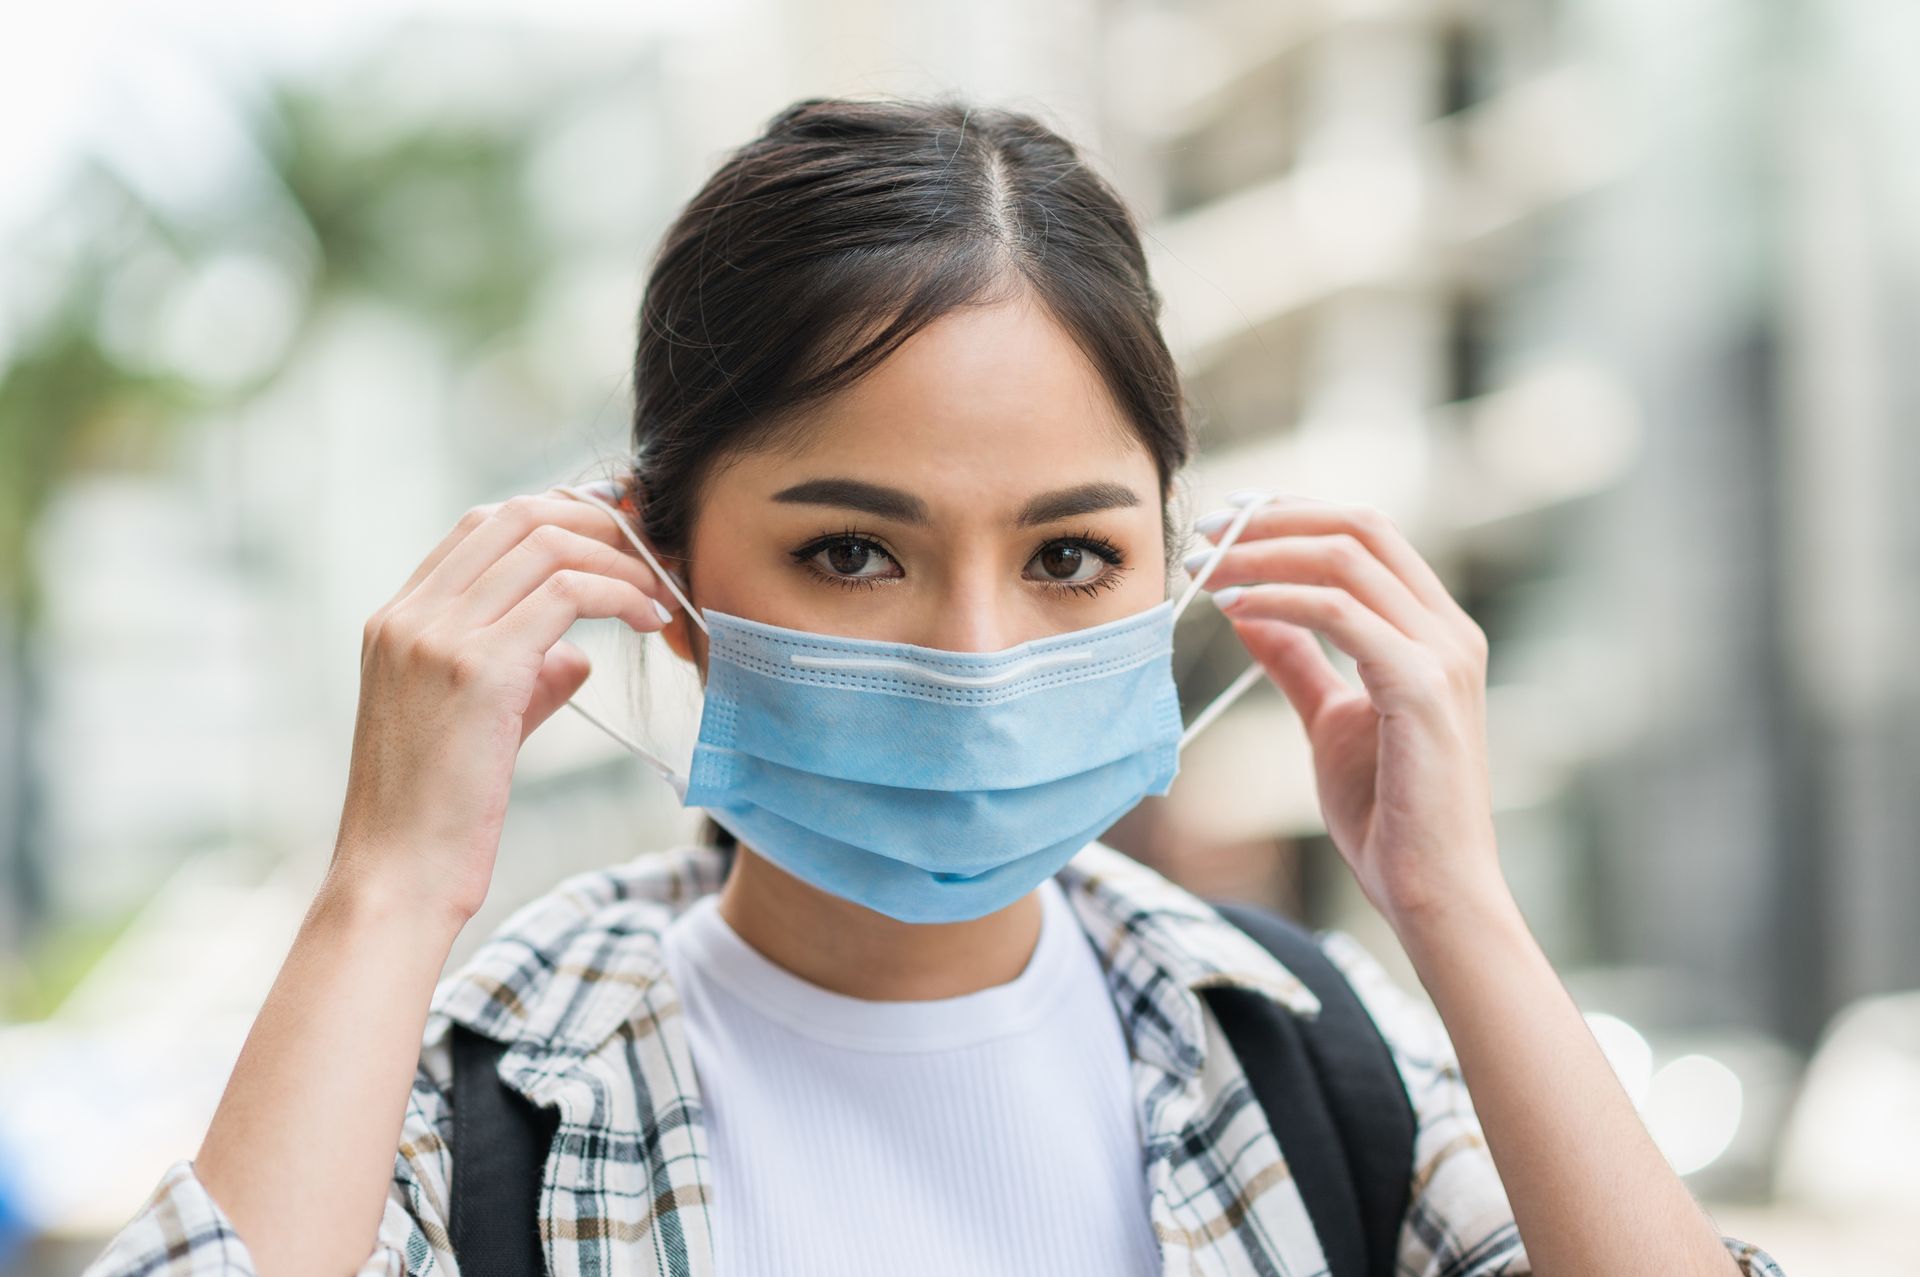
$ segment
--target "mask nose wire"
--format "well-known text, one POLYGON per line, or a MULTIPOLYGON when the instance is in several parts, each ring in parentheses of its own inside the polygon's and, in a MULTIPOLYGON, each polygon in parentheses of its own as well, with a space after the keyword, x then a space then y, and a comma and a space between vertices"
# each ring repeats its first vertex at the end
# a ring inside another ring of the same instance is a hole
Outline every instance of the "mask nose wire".
MULTIPOLYGON (((1229 523, 1212 554, 1194 577, 1174 609, 1173 615, 1176 620, 1208 579, 1226 551, 1244 530, 1256 511, 1273 500, 1271 496, 1261 495, 1247 502, 1229 523)), ((1242 694, 1261 679, 1265 668, 1256 660, 1250 663, 1234 681, 1205 707, 1184 730, 1176 748, 1177 752, 1209 725, 1242 694)))
MULTIPOLYGON (((709 633, 707 624, 682 591, 672 574, 666 571, 643 542, 634 535, 626 520, 610 505, 581 488, 563 485, 555 489, 568 496, 598 507, 608 514, 616 526, 666 585, 683 606, 688 616, 709 633)), ((575 699, 569 698, 567 705, 638 757, 665 780, 683 801, 688 790, 689 780, 661 758, 588 710, 575 699)))

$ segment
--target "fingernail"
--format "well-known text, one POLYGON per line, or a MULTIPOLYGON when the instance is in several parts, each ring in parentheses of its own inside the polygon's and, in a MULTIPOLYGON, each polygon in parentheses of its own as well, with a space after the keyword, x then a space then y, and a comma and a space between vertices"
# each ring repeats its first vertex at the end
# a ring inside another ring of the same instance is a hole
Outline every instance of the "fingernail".
POLYGON ((1258 502, 1272 499, 1275 494, 1266 490, 1256 489, 1242 489, 1229 494, 1227 499, 1230 504, 1240 508, 1258 502))
POLYGON ((1194 529, 1203 536, 1210 536, 1224 528, 1231 520, 1235 512, 1231 510, 1224 510, 1211 513, 1195 521, 1194 529))
POLYGON ((1216 607, 1223 609, 1228 608, 1241 597, 1244 592, 1244 587, 1236 585, 1212 593, 1212 597, 1216 607))
POLYGON ((1189 576, 1197 575, 1207 558, 1216 553, 1218 549, 1211 547, 1204 547, 1187 554, 1182 562, 1183 567, 1189 576))
POLYGON ((655 609, 663 624, 670 622, 672 619, 672 612, 658 600, 653 600, 655 609))

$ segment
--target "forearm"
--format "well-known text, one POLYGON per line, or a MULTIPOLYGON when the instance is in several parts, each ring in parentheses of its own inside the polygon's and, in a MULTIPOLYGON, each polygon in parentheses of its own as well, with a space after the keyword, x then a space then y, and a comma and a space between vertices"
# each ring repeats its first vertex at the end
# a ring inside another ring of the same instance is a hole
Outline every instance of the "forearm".
POLYGON ((1653 1141, 1599 1045, 1505 890, 1454 903, 1419 920, 1396 920, 1396 929, 1451 1038, 1534 1272, 1552 1277, 1653 1272, 1725 1277, 1739 1272, 1714 1227, 1653 1141))
POLYGON ((231 1219, 264 1277, 351 1273, 371 1254, 386 1197, 431 995, 459 929, 459 918, 420 905, 415 896, 329 879, 317 895, 241 1051, 195 1162, 195 1172, 231 1219))

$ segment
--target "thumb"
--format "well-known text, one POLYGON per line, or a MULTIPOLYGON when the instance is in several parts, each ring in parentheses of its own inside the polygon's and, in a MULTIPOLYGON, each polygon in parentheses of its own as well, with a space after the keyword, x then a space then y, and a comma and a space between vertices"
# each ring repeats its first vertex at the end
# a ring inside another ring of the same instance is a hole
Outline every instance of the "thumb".
POLYGON ((523 743, 530 734, 572 696, 584 683, 591 672, 591 662, 583 650, 565 639, 559 639, 547 652, 528 705, 523 714, 521 739, 523 743))

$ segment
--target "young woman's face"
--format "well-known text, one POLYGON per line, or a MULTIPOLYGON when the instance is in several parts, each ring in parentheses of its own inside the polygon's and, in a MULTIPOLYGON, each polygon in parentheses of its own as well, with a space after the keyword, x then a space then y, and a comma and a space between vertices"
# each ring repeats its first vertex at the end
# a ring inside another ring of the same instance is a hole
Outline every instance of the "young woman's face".
MULTIPOLYGON (((1025 302, 951 312, 915 335, 869 375, 811 414, 812 424, 795 452, 750 454, 718 469, 708 480, 688 543, 694 601, 698 606, 797 629, 961 651, 989 651, 1140 612, 1165 598, 1166 570, 1156 466, 1085 357, 1043 310, 1025 302)), ((675 650, 705 666, 686 644, 701 637, 678 615, 668 633, 675 650)))

